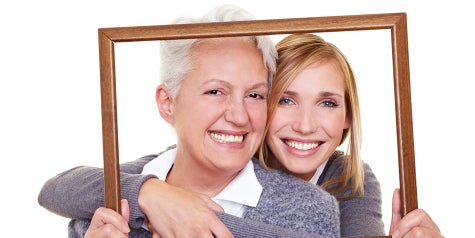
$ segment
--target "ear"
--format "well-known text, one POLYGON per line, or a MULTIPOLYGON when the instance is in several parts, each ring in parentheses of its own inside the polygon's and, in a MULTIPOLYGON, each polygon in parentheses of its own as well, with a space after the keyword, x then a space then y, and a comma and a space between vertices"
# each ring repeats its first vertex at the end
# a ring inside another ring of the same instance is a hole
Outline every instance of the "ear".
POLYGON ((174 124, 174 116, 173 103, 173 99, 167 87, 162 84, 157 87, 155 97, 159 112, 162 118, 172 125, 174 124))

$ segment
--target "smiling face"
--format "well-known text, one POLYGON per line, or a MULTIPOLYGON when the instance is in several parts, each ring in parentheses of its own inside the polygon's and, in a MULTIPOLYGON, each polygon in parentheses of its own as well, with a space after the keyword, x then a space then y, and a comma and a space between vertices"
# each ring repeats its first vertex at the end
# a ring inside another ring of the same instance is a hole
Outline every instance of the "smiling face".
MULTIPOLYGON (((261 54, 253 42, 230 38, 228 39, 206 39, 194 46, 191 53, 192 70, 183 78, 176 97, 159 110, 161 115, 174 126, 178 138, 176 164, 186 161, 187 170, 191 173, 195 172, 211 174, 217 178, 221 174, 232 175, 241 170, 252 157, 256 151, 262 138, 267 117, 266 111, 267 109, 266 100, 268 89, 267 72, 265 68, 261 54)), ((160 109, 160 98, 168 96, 166 88, 157 89, 157 100, 160 109)))
POLYGON ((312 178, 318 167, 332 155, 341 142, 343 130, 349 127, 351 121, 346 117, 345 88, 344 76, 335 60, 312 63, 299 73, 284 92, 280 99, 267 133, 266 142, 275 157, 271 162, 273 167, 281 169, 306 180, 312 178))

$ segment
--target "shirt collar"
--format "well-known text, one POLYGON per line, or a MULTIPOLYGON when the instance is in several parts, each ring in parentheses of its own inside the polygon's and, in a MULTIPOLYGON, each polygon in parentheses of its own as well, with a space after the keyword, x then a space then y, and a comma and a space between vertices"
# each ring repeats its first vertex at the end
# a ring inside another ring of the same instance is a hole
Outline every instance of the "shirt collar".
MULTIPOLYGON (((257 206, 262 191, 262 187, 257 178, 254 171, 254 166, 251 160, 246 165, 232 181, 215 197, 212 199, 229 201, 253 207, 257 206)), ((176 156, 176 148, 166 151, 145 165, 142 174, 154 174, 161 180, 165 181, 168 173, 172 167, 176 156)))
POLYGON ((325 160, 317 169, 314 175, 309 181, 309 182, 313 184, 317 184, 318 181, 328 161, 329 160, 325 160))
POLYGON ((157 176, 159 180, 165 181, 168 173, 171 169, 174 163, 176 155, 176 148, 174 148, 164 152, 154 159, 145 165, 142 171, 142 174, 153 174, 157 176))
POLYGON ((262 192, 262 187, 257 178, 254 171, 254 166, 252 162, 253 161, 249 161, 236 177, 236 178, 231 181, 214 199, 233 201, 242 204, 253 207, 257 206, 260 196, 262 192))

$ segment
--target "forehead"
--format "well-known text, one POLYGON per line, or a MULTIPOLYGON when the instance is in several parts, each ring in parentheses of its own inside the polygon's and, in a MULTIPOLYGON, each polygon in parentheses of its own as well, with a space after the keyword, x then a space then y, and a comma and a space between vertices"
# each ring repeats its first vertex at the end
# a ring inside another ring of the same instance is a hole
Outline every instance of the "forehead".
POLYGON ((344 75, 338 63, 334 60, 326 60, 324 61, 320 61, 310 64, 297 74, 293 81, 290 83, 289 88, 297 87, 301 88, 300 90, 320 91, 331 90, 331 91, 338 90, 345 90, 345 80, 344 75))
POLYGON ((266 70, 262 54, 255 42, 242 37, 232 37, 228 38, 215 38, 202 40, 192 47, 190 54, 192 64, 194 69, 224 67, 229 67, 233 66, 237 68, 258 71, 266 70))
POLYGON ((202 81, 217 80, 233 82, 231 84, 244 84, 267 83, 267 70, 264 63, 261 51, 257 47, 255 42, 242 37, 232 37, 228 38, 216 38, 201 40, 194 45, 190 53, 190 56, 192 68, 185 78, 195 78, 192 80, 202 81))

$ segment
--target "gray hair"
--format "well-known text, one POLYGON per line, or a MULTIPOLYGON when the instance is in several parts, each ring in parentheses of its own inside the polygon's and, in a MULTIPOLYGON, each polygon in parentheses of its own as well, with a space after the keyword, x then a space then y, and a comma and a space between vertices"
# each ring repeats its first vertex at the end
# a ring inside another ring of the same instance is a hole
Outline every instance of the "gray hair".
MULTIPOLYGON (((176 96, 182 79, 192 68, 190 60, 190 50, 197 42, 207 40, 203 39, 169 40, 160 42, 160 75, 161 81, 170 91, 172 98, 176 96)), ((172 24, 197 23, 216 22, 237 21, 254 20, 254 16, 245 10, 233 5, 223 5, 215 8, 202 17, 194 18, 178 18, 172 24)), ((269 73, 269 87, 276 68, 276 63, 277 53, 274 44, 269 36, 246 36, 240 38, 256 43, 257 48, 261 51, 263 57, 263 61, 269 73)))

